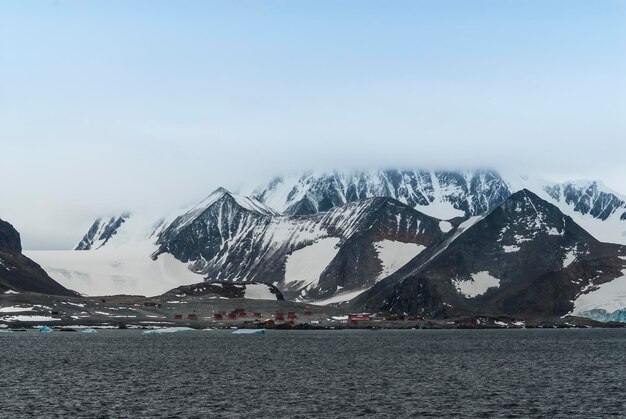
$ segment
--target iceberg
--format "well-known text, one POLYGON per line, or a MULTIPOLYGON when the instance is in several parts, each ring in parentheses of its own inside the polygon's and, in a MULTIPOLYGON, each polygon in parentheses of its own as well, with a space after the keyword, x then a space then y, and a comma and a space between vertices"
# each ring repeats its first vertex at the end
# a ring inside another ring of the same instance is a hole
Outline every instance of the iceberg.
POLYGON ((92 328, 87 328, 83 330, 82 329, 81 333, 92 334, 98 333, 97 332, 97 330, 92 328))
POLYGON ((238 329, 234 331, 233 330, 233 334, 263 334, 265 333, 265 329, 238 329))
POLYGON ((53 331, 53 329, 47 326, 42 326, 39 328, 39 332, 42 333, 52 333, 53 331))
POLYGON ((188 327, 172 327, 170 328, 156 329, 148 330, 144 331, 143 334, 148 335, 158 335, 166 333, 178 333, 183 332, 194 331, 195 329, 188 327))
POLYGON ((578 313, 579 316, 588 318, 597 321, 606 323, 607 322, 617 322, 626 323, 626 307, 609 313, 606 309, 594 309, 578 313))

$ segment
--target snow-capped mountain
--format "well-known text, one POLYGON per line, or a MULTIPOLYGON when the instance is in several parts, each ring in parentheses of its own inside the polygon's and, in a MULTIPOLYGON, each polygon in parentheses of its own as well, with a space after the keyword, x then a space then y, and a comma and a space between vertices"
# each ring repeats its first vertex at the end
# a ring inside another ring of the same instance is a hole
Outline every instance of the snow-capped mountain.
POLYGON ((441 219, 478 215, 486 212, 507 198, 511 193, 505 181, 496 173, 492 171, 459 172, 449 171, 384 170, 372 171, 339 171, 315 173, 291 178, 275 178, 266 186, 258 187, 252 193, 258 200, 285 214, 300 215, 327 211, 347 203, 373 197, 387 197, 395 199, 428 215, 441 219))
POLYGON ((526 187, 535 192, 541 197, 557 206, 566 214, 570 216, 579 224, 600 241, 621 244, 626 244, 626 198, 608 188, 598 181, 584 181, 557 183, 553 183, 537 181, 526 181, 526 187))
MULTIPOLYGON (((483 249, 497 260, 514 260, 509 269, 529 273, 523 266, 543 247, 550 246, 565 228, 554 220, 567 220, 569 241, 550 250, 551 264, 532 263, 546 272, 555 268, 564 251, 581 253, 580 246, 606 249, 615 264, 615 247, 604 247, 595 240, 626 245, 626 199, 597 182, 571 182, 560 184, 523 178, 504 178, 492 171, 463 172, 404 170, 373 170, 369 171, 338 171, 275 179, 265 186, 250 188, 250 196, 244 197, 220 188, 199 203, 163 217, 127 214, 94 223, 79 247, 90 251, 66 253, 32 252, 52 276, 66 286, 88 294, 125 293, 158 294, 179 285, 194 284, 200 280, 245 283, 257 281, 276 285, 288 298, 324 304, 346 301, 358 296, 361 302, 371 288, 380 290, 392 283, 384 278, 407 275, 420 265, 430 266, 462 243, 465 248, 483 249), (505 203, 519 198, 520 191, 533 198, 518 211, 509 212, 511 237, 467 234, 495 217, 505 203), (529 235, 534 224, 549 225, 552 233, 529 235), (525 211, 537 202, 544 212, 525 211), (502 256, 489 247, 501 245, 502 256), (526 239, 517 244, 518 236, 526 239)), ((494 277, 506 284, 512 274, 486 270, 461 271, 479 259, 479 254, 462 254, 451 261, 461 282, 473 283, 494 277)), ((458 311, 430 307, 431 313, 462 313, 469 305, 457 302, 458 311)), ((576 310, 603 308, 596 297, 595 303, 576 304, 576 310)), ((371 298, 374 304, 398 311, 400 307, 371 298)), ((588 286, 579 291, 585 295, 597 287, 585 276, 588 286)), ((545 312, 556 312, 540 299, 545 312)), ((406 298, 410 299, 414 290, 407 285, 406 298)), ((626 306, 626 295, 615 304, 626 306)))
POLYGON ((591 308, 585 301, 589 293, 612 287, 626 275, 626 246, 603 243, 599 242, 556 207, 526 189, 516 193, 451 241, 444 241, 414 259, 394 275, 387 278, 354 300, 353 307, 360 309, 389 311, 399 313, 411 313, 443 318, 467 315, 509 315, 519 317, 561 316, 572 312, 580 313, 591 308))
POLYGON ((172 254, 179 260, 190 263, 190 269, 204 275, 209 280, 242 282, 261 281, 277 285, 288 298, 316 300, 332 297, 339 291, 345 293, 373 285, 378 278, 401 266, 443 235, 443 231, 452 228, 451 224, 434 219, 394 200, 383 198, 374 198, 347 204, 323 213, 301 216, 282 216, 268 210, 253 199, 243 199, 220 188, 197 207, 177 218, 159 234, 157 242, 159 249, 154 256, 165 253, 172 254))

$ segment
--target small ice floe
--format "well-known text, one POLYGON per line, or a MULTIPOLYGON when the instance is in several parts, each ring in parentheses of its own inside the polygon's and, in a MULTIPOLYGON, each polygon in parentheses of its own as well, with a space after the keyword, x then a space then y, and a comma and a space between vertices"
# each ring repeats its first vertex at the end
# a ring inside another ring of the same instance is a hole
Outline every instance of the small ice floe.
POLYGON ((42 326, 39 328, 39 332, 42 333, 52 333, 53 331, 53 329, 47 326, 42 326))
POLYGON ((234 334, 265 334, 265 329, 238 329, 232 332, 234 334))
POLYGON ((93 334, 97 333, 97 330, 93 328, 88 328, 81 330, 81 332, 79 333, 93 334))
POLYGON ((172 328, 153 329, 144 331, 143 334, 150 335, 158 335, 166 333, 176 333, 194 331, 195 329, 187 327, 170 327, 172 328))

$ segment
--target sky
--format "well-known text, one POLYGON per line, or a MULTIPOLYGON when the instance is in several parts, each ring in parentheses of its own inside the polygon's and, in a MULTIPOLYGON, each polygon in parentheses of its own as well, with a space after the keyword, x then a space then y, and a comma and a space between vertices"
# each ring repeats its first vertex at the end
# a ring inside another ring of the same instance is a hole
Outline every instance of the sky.
POLYGON ((202 199, 219 185, 235 190, 242 184, 263 183, 273 176, 330 168, 461 168, 486 167, 556 180, 595 178, 626 195, 626 1, 539 0, 325 1, 174 1, 0 0, 0 217, 18 227, 26 249, 62 249, 74 246, 96 217, 125 211, 161 211, 202 199))

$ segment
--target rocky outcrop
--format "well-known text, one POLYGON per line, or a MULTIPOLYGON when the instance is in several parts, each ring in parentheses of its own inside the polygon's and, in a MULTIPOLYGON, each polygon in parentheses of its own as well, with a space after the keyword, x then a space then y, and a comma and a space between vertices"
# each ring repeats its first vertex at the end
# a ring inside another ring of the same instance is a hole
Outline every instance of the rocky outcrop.
POLYGON ((281 301, 285 299, 279 289, 270 284, 256 282, 252 282, 244 284, 235 284, 227 282, 203 282, 201 283, 178 287, 164 294, 163 298, 176 298, 199 297, 210 296, 216 298, 227 298, 229 299, 238 298, 274 300, 281 301))
POLYGON ((24 291, 48 294, 71 296, 76 294, 72 291, 68 290, 48 276, 46 272, 37 264, 25 256, 21 254, 21 242, 19 234, 12 225, 0 219, 0 294, 8 291, 15 292, 20 292, 24 291))
POLYGON ((0 252, 4 252, 21 253, 22 250, 20 236, 16 229, 12 225, 7 222, 0 219, 0 252))

